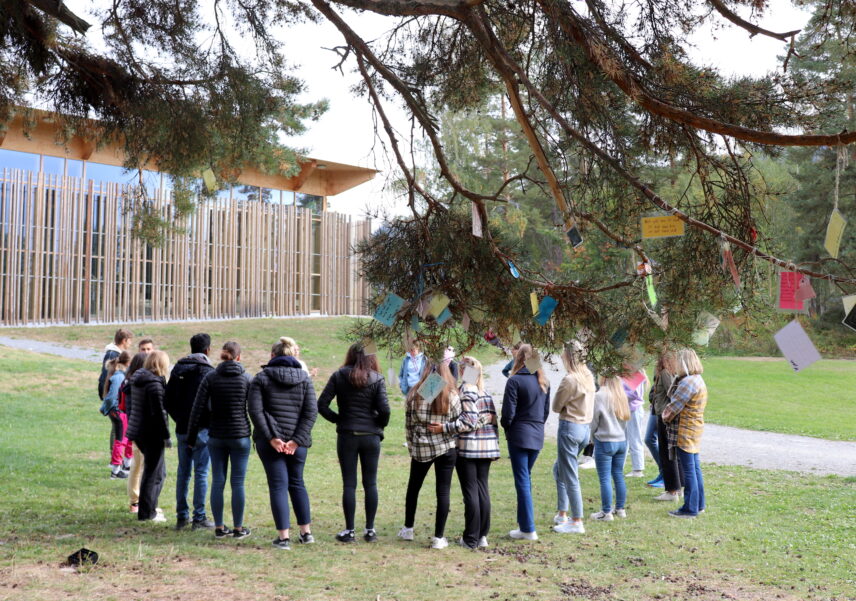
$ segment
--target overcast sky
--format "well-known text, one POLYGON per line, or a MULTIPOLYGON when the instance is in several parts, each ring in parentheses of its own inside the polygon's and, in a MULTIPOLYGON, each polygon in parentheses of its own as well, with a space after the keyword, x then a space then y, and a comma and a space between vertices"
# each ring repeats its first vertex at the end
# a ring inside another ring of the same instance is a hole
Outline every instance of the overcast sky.
MULTIPOLYGON (((309 23, 284 31, 283 39, 291 61, 299 66, 297 75, 305 81, 308 90, 303 100, 310 101, 326 97, 330 107, 318 122, 310 124, 309 130, 304 136, 285 140, 291 145, 307 149, 309 155, 317 158, 374 168, 382 171, 375 180, 329 199, 332 210, 361 216, 368 206, 373 209, 384 206, 398 212, 402 207, 384 188, 388 178, 395 175, 391 164, 376 141, 371 109, 366 99, 352 96, 349 89, 358 81, 352 71, 353 61, 346 66, 344 75, 331 69, 339 60, 334 53, 324 49, 342 44, 342 37, 332 25, 324 22, 320 24, 309 23)), ((693 38, 695 59, 700 63, 717 68, 725 74, 746 74, 759 75, 781 68, 777 56, 784 54, 787 44, 762 36, 751 38, 746 31, 726 23, 715 30, 708 29, 700 32, 693 38)), ((753 22, 773 31, 788 31, 801 28, 810 15, 792 6, 789 0, 772 0, 764 17, 753 22)), ((349 12, 348 21, 367 41, 377 37, 389 27, 392 20, 367 12, 357 15, 349 12)), ((104 5, 104 0, 66 0, 66 4, 76 12, 95 21, 89 9, 93 5, 104 5)), ((409 126, 403 111, 390 114, 397 119, 396 127, 407 133, 409 126)), ((741 11, 743 17, 749 17, 748 11, 741 11)))

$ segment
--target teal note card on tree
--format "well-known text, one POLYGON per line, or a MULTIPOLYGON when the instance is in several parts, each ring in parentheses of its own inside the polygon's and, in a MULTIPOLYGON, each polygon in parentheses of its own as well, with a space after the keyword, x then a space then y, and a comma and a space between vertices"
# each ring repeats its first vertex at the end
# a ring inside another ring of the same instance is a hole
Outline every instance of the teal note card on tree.
POLYGON ((397 313, 403 307, 405 300, 401 297, 393 293, 389 293, 375 311, 374 318, 388 327, 390 327, 394 324, 397 313))
POLYGON ((545 325, 555 310, 558 304, 557 300, 550 296, 546 296, 539 302, 538 311, 534 319, 540 325, 545 325))
POLYGON ((446 383, 446 382, 440 375, 435 372, 433 372, 426 378, 418 390, 418 394, 426 401, 431 402, 442 390, 446 383))

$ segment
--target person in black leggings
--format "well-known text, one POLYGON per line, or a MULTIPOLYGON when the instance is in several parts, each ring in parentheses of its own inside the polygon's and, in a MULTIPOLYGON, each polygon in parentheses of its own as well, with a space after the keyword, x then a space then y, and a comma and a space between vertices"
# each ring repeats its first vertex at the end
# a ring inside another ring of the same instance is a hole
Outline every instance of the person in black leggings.
POLYGON ((378 504, 377 481, 377 470, 384 429, 389 422, 390 414, 384 379, 380 374, 376 355, 366 355, 362 343, 356 343, 349 348, 343 366, 332 374, 318 400, 318 411, 327 420, 336 424, 337 438, 337 450, 343 482, 342 502, 345 520, 345 529, 336 535, 336 539, 346 543, 355 541, 355 518, 357 475, 357 463, 361 467, 365 504, 366 519, 363 539, 368 542, 375 542, 377 538, 374 522, 378 504), (329 404, 336 397, 339 412, 332 411, 329 404))
POLYGON ((429 431, 430 424, 454 421, 461 413, 461 402, 448 366, 444 362, 438 365, 428 362, 419 383, 411 389, 406 402, 406 436, 411 459, 410 474, 407 488, 405 522, 398 535, 403 540, 411 541, 415 538, 413 529, 419 492, 426 476, 433 464, 435 470, 437 506, 432 549, 442 549, 448 546, 444 533, 450 502, 450 487, 456 461, 456 434, 447 432, 433 433, 429 431), (424 399, 419 390, 429 377, 435 380, 437 375, 442 379, 440 392, 432 399, 424 399))

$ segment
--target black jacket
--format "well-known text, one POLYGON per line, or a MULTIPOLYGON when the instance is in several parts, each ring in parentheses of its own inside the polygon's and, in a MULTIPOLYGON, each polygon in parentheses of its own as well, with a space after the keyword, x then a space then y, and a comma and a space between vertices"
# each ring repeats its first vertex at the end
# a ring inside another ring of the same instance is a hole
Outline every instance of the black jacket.
POLYGON ((131 394, 132 398, 131 411, 128 417, 128 425, 127 436, 129 440, 138 442, 142 440, 149 441, 165 440, 169 439, 168 416, 163 406, 165 385, 164 379, 143 368, 136 371, 133 376, 131 386, 131 394))
MULTIPOLYGON (((175 430, 177 434, 186 434, 188 429, 188 422, 199 387, 203 379, 214 370, 206 356, 200 353, 195 353, 180 359, 173 368, 166 389, 165 408, 176 424, 175 430)), ((207 416, 198 423, 199 429, 208 428, 207 416)))
POLYGON ((200 384, 189 419, 187 433, 187 443, 191 446, 195 445, 200 423, 209 423, 209 437, 228 439, 249 437, 251 432, 247 411, 247 399, 251 378, 240 363, 235 361, 224 361, 205 377, 200 384))
POLYGON ((248 408, 254 429, 253 440, 267 444, 273 437, 286 441, 292 440, 302 447, 311 447, 311 431, 317 417, 317 406, 314 388, 308 375, 302 369, 298 361, 292 357, 280 356, 273 359, 256 375, 251 384, 249 393, 248 408))
POLYGON ((548 418, 550 411, 550 388, 545 392, 541 390, 536 374, 531 374, 526 367, 522 367, 518 372, 507 380, 502 405, 500 422, 505 431, 507 442, 521 448, 539 450, 543 448, 544 436, 544 425, 548 418))
POLYGON ((346 366, 333 373, 318 400, 318 411, 327 420, 337 424, 336 432, 357 432, 378 434, 383 439, 383 430, 390 420, 390 410, 387 399, 384 377, 375 372, 371 372, 366 386, 359 388, 354 387, 349 378, 352 368, 346 366), (339 412, 334 412, 329 405, 335 396, 339 412))

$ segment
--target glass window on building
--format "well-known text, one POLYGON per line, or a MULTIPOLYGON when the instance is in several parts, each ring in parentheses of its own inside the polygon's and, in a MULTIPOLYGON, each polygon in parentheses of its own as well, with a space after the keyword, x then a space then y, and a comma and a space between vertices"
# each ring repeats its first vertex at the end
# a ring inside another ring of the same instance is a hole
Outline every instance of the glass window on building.
POLYGON ((4 149, 0 149, 0 169, 18 169, 29 170, 38 172, 40 165, 40 155, 38 154, 8 150, 4 149))
POLYGON ((281 193, 281 204, 286 205, 293 205, 295 202, 295 193, 292 191, 286 191, 284 189, 281 193))
POLYGON ((310 210, 314 213, 320 213, 323 208, 323 197, 315 195, 301 193, 297 192, 296 195, 296 206, 310 210))
POLYGON ((70 159, 66 161, 66 175, 69 177, 82 177, 83 173, 83 162, 79 160, 72 160, 70 159))
POLYGON ((137 172, 130 172, 121 167, 86 161, 86 171, 85 175, 87 180, 92 180, 97 184, 104 182, 116 183, 134 185, 139 182, 137 172))
POLYGON ((255 186, 251 186, 238 183, 233 186, 232 193, 232 199, 236 201, 243 201, 247 202, 252 201, 259 201, 260 189, 255 186))
POLYGON ((271 204, 280 204, 281 198, 280 191, 276 189, 265 188, 261 188, 260 196, 262 201, 263 202, 271 204))
POLYGON ((46 174, 57 176, 63 176, 65 173, 65 159, 61 157, 55 157, 46 155, 42 155, 42 171, 46 174))

